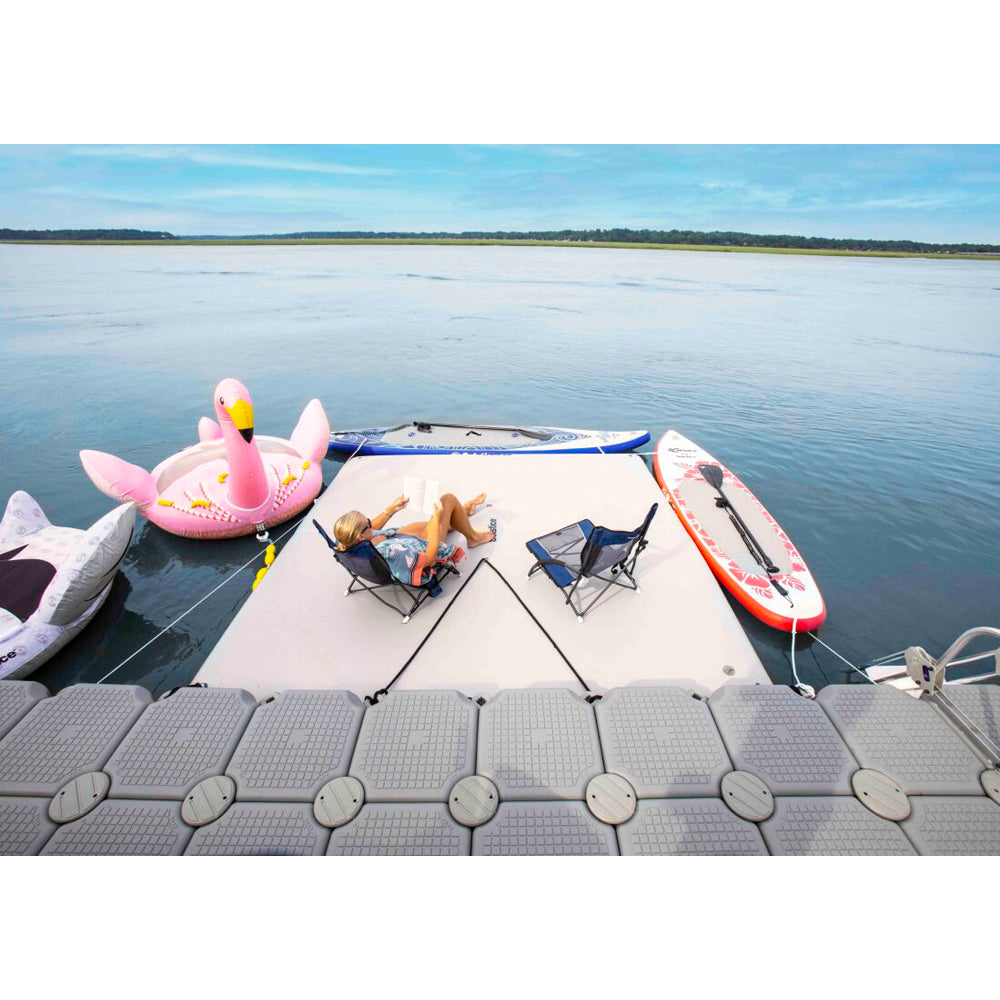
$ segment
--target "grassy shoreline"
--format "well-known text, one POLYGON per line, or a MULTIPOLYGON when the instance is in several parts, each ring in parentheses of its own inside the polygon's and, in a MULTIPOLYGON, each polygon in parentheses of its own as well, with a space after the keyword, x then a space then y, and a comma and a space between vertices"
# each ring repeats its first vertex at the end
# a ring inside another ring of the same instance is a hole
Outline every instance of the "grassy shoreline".
POLYGON ((948 253, 821 249, 623 242, 478 239, 426 239, 412 238, 380 239, 348 238, 308 239, 233 239, 121 240, 0 240, 2 245, 147 246, 245 246, 384 245, 499 246, 519 246, 682 251, 789 254, 824 256, 981 260, 1000 260, 1000 254, 948 253))

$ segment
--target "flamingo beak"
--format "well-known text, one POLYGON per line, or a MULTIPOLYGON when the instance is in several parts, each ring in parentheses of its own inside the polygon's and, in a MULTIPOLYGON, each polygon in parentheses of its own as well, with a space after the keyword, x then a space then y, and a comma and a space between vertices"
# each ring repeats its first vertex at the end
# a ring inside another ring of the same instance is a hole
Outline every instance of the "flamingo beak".
POLYGON ((232 420, 234 425, 248 444, 252 441, 254 431, 253 424, 253 409, 251 405, 242 399, 238 399, 234 406, 226 408, 227 412, 232 420))

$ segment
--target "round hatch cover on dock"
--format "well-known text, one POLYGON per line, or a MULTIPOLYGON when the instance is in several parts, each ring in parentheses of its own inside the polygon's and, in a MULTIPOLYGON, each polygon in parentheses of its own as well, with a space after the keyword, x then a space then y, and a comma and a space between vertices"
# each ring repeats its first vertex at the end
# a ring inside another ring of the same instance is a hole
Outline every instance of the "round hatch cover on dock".
POLYGON ((613 825, 619 825, 631 819, 636 809, 636 796, 633 786, 622 776, 611 773, 605 773, 592 778, 586 789, 586 802, 592 814, 601 821, 613 825))
POLYGON ((986 795, 990 797, 994 802, 1000 804, 1000 772, 996 769, 988 769, 982 773, 980 780, 986 795))
POLYGON ((199 827, 215 821, 230 807, 235 799, 236 789, 235 782, 226 775, 211 776, 198 783, 185 797, 181 811, 181 817, 189 826, 199 827))
POLYGON ((331 780, 322 787, 314 802, 313 810, 315 818, 323 826, 336 829, 346 824, 356 816, 364 803, 364 788, 358 779, 348 776, 341 776, 331 780))
POLYGON ((774 811, 774 800, 770 791, 763 781, 749 772, 737 770, 728 773, 722 778, 721 787, 723 801, 739 817, 754 822, 761 822, 768 819, 774 811))
POLYGON ((854 773, 851 780, 853 790, 857 798, 871 811, 882 818, 893 821, 902 821, 910 815, 911 809, 909 801, 900 784, 887 775, 877 770, 864 768, 854 773))
POLYGON ((449 811, 456 821, 466 827, 477 827, 489 821, 496 813, 499 803, 499 792, 493 782, 480 775, 470 775, 460 780, 454 787, 449 797, 449 811))
POLYGON ((51 820, 61 824, 71 822, 84 816, 106 798, 111 782, 110 776, 101 771, 85 773, 72 780, 57 793, 49 804, 48 815, 51 820))

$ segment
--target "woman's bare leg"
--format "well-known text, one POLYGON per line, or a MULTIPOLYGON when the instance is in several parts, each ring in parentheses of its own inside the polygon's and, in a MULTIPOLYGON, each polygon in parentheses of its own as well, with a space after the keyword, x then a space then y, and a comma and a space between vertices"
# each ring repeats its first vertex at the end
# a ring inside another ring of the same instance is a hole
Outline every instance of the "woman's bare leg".
POLYGON ((400 534, 409 535, 426 538, 426 531, 429 522, 425 521, 423 522, 416 522, 405 525, 396 530, 400 534))
MULTIPOLYGON (((491 532, 476 532, 468 519, 485 501, 486 494, 482 493, 461 505, 451 494, 441 498, 442 512, 439 528, 439 536, 442 541, 450 530, 456 530, 465 535, 470 547, 494 540, 491 532), (452 516, 452 510, 457 511, 464 515, 466 526, 483 540, 474 542, 470 540, 467 532, 452 516)), ((397 529, 399 533, 426 538, 429 521, 410 523, 397 529)))
MULTIPOLYGON (((442 511, 440 517, 440 538, 443 542, 449 531, 454 530, 459 532, 465 537, 468 547, 474 547, 494 541, 494 537, 491 531, 478 531, 472 526, 467 509, 467 505, 463 505, 453 494, 445 494, 440 500, 442 511)), ((427 537, 425 532, 422 532, 423 537, 427 537)), ((468 503, 473 504, 474 500, 468 503)))
POLYGON ((480 493, 474 498, 464 503, 463 506, 467 514, 471 517, 480 506, 482 506, 486 499, 486 493, 480 493))

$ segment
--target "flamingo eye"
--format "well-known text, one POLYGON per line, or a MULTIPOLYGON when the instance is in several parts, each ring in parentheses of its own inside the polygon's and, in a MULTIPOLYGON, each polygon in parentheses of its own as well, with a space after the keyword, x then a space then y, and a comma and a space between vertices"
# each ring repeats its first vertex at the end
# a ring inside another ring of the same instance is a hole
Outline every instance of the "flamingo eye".
POLYGON ((220 397, 219 400, 220 404, 224 406, 225 406, 225 401, 224 397, 220 397))

